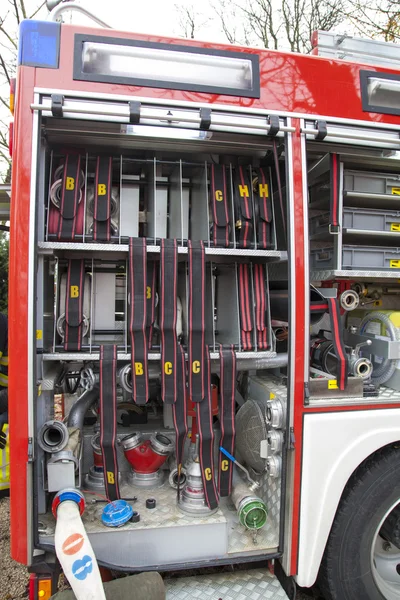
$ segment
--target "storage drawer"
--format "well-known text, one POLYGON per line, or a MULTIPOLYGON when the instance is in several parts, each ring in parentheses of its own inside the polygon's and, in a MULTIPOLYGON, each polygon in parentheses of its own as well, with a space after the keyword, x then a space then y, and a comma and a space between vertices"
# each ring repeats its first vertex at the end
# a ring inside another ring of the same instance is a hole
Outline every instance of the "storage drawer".
POLYGON ((377 246, 373 247, 365 246, 360 246, 344 245, 342 249, 342 263, 341 267, 334 264, 334 247, 330 246, 311 250, 310 263, 311 268, 318 270, 327 269, 336 269, 341 268, 342 270, 353 269, 378 270, 387 270, 400 269, 400 248, 392 248, 377 246))
MULTIPOLYGON (((347 192, 351 191, 364 193, 394 195, 400 195, 400 177, 398 174, 372 173, 364 171, 355 171, 345 170, 344 175, 344 190, 347 192)), ((400 205, 400 197, 399 199, 399 207, 400 205)))
MULTIPOLYGON (((380 232, 400 232, 400 208, 398 211, 392 210, 385 210, 358 208, 349 208, 343 208, 343 229, 352 229, 373 231, 380 232)), ((310 235, 329 233, 329 226, 330 214, 329 212, 310 218, 310 235)))

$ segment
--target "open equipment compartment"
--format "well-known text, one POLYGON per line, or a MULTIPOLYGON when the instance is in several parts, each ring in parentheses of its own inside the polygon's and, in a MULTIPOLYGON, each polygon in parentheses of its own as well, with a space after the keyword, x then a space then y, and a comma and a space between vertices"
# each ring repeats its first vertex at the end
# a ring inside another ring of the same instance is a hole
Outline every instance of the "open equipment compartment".
POLYGON ((398 371, 399 344, 400 289, 398 279, 400 235, 399 231, 398 186, 400 167, 396 152, 378 143, 367 149, 351 142, 331 144, 320 142, 307 142, 309 199, 310 265, 311 292, 321 299, 334 298, 338 306, 340 343, 345 353, 347 383, 340 388, 337 384, 340 368, 340 362, 334 348, 335 339, 328 309, 313 317, 311 313, 310 368, 310 398, 317 400, 332 398, 373 398, 381 401, 398 399, 400 390, 398 371))
POLYGON ((53 549, 55 522, 50 510, 52 494, 66 487, 79 487, 87 497, 88 508, 82 517, 99 561, 121 570, 209 564, 215 560, 231 562, 278 556, 281 546, 287 421, 272 422, 267 403, 274 389, 280 396, 282 405, 286 406, 287 342, 280 340, 281 358, 276 352, 275 329, 288 328, 288 322, 276 326, 271 320, 269 300, 269 266, 278 262, 288 287, 287 248, 282 225, 286 219, 279 196, 283 194, 285 206, 286 138, 282 130, 276 139, 248 133, 206 133, 197 139, 170 137, 164 127, 158 139, 135 126, 135 136, 128 126, 102 121, 67 119, 48 117, 42 122, 39 157, 44 169, 38 199, 39 231, 37 253, 37 329, 44 333, 37 341, 37 370, 44 384, 35 404, 35 438, 38 442, 36 518, 41 524, 37 544, 44 549, 53 549), (249 482, 236 470, 230 495, 219 498, 215 511, 206 505, 199 453, 197 408, 188 395, 187 420, 190 435, 186 440, 177 502, 176 436, 173 406, 162 401, 162 344, 163 334, 161 265, 163 248, 176 239, 177 258, 176 339, 188 358, 191 340, 190 310, 191 294, 190 258, 191 244, 204 246, 204 314, 201 325, 210 355, 210 402, 214 440, 215 483, 218 487, 221 428, 221 374, 220 347, 231 348, 236 355, 233 414, 236 421, 236 443, 233 452, 249 471, 249 482), (106 493, 99 435, 101 412, 98 402, 100 348, 112 345, 117 347, 116 386, 116 448, 121 498, 137 498, 131 505, 140 515, 140 522, 129 522, 122 528, 105 527, 101 519, 104 505, 93 501, 106 493), (136 239, 146 239, 147 278, 147 308, 148 402, 144 405, 134 403, 133 396, 129 243, 136 239), (79 275, 79 343, 68 344, 66 328, 74 327, 76 313, 67 314, 75 290, 72 278, 79 275), (75 209, 68 214, 65 191, 74 191, 75 209), (141 464, 140 452, 158 460, 149 468, 141 464), (67 163, 75 168, 74 182, 68 181, 67 163), (275 177, 274 150, 280 166, 280 178, 275 177), (155 498, 156 509, 146 507, 146 499, 155 498), (249 433, 249 417, 257 428, 249 433), (252 384, 247 388, 244 382, 250 377, 252 384), (111 536, 118 536, 117 543, 109 541, 111 536))

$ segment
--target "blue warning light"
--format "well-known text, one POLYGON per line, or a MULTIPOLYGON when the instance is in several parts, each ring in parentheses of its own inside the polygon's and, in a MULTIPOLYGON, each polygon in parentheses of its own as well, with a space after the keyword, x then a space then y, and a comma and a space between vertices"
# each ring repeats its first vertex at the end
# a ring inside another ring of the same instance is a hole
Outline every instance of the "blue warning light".
POLYGON ((58 69, 59 64, 60 31, 62 25, 56 22, 32 20, 25 20, 20 23, 19 33, 18 56, 18 65, 58 69))

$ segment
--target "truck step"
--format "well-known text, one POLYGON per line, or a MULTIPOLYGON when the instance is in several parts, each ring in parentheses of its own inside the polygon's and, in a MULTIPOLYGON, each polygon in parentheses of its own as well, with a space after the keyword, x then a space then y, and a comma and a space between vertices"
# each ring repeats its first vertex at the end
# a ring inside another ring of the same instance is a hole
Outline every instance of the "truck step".
POLYGON ((165 580, 167 600, 192 600, 196 599, 207 600, 289 600, 278 579, 267 570, 257 569, 243 571, 219 573, 212 575, 205 575, 165 580))

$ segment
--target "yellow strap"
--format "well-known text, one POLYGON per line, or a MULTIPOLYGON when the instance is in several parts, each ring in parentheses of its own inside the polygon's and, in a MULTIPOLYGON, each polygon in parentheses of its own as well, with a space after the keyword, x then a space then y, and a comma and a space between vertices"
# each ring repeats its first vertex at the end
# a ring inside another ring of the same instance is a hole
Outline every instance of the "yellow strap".
POLYGON ((0 359, 0 365, 4 366, 8 366, 9 362, 8 356, 1 356, 0 359))
POLYGON ((2 373, 0 373, 0 386, 7 387, 8 387, 8 376, 2 373))
MULTIPOLYGON (((7 439, 5 448, 0 451, 0 490, 8 489, 10 486, 10 464, 9 439, 7 439)), ((8 425, 3 426, 3 431, 7 436, 8 430, 8 425)))

